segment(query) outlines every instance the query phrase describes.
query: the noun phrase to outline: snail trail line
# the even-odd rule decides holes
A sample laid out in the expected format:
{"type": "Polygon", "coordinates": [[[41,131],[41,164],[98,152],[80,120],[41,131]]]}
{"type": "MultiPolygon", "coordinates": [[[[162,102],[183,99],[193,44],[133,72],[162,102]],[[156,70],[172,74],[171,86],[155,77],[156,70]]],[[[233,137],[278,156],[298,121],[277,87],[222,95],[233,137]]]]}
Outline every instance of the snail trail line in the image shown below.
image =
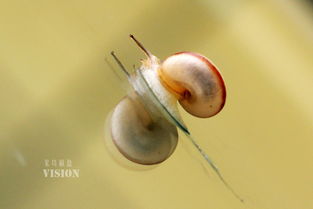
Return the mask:
{"type": "Polygon", "coordinates": [[[202,156],[205,160],[210,166],[212,168],[219,178],[223,183],[232,193],[236,198],[240,200],[240,202],[244,203],[244,201],[234,190],[228,183],[224,178],[219,170],[214,163],[209,157],[202,149],[193,138],[190,134],[186,133],[185,134],[192,143],[202,156]]]}

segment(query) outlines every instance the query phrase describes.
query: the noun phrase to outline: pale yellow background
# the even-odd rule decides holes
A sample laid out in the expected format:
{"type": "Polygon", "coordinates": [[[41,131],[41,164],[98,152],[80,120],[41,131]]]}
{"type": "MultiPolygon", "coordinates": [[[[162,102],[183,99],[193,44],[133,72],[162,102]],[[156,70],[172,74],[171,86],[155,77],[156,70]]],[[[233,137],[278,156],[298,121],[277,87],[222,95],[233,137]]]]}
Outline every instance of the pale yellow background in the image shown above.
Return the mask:
{"type": "Polygon", "coordinates": [[[111,0],[70,1],[22,0],[1,0],[0,7],[0,209],[208,209],[235,209],[239,208],[260,209],[313,209],[313,56],[313,18],[312,7],[305,1],[277,0],[253,1],[237,0],[225,1],[213,0],[133,1],[111,0]],[[221,70],[227,85],[228,94],[226,106],[218,116],[205,120],[192,117],[183,112],[183,118],[198,142],[214,160],[228,181],[247,203],[242,204],[227,190],[210,168],[207,173],[201,164],[201,158],[183,135],[172,157],[156,168],[148,171],[132,171],[120,166],[111,158],[104,146],[104,122],[109,112],[125,93],[125,80],[108,53],[114,49],[129,69],[144,56],[127,37],[132,32],[156,55],[162,59],[174,52],[185,50],[199,52],[212,59],[221,70]],[[80,169],[80,177],[76,179],[59,179],[43,178],[44,159],[71,159],[74,167],[80,169]],[[106,65],[105,56],[117,71],[118,76],[106,65]]]}

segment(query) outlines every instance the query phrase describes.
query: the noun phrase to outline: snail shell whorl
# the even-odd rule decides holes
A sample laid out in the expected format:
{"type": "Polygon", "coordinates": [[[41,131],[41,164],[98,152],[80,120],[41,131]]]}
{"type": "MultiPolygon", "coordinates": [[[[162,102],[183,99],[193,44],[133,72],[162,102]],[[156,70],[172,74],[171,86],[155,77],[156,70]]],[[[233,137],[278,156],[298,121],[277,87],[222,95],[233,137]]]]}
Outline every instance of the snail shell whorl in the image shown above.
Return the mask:
{"type": "Polygon", "coordinates": [[[202,55],[190,52],[180,52],[171,56],[164,60],[159,70],[160,79],[163,83],[172,93],[176,94],[180,103],[185,110],[191,114],[198,117],[205,118],[210,117],[218,113],[224,107],[226,96],[226,90],[224,82],[219,72],[212,62],[202,55]]]}
{"type": "Polygon", "coordinates": [[[178,137],[177,128],[164,118],[154,118],[139,100],[139,98],[128,96],[123,99],[120,102],[114,109],[111,119],[111,133],[112,139],[117,148],[127,159],[136,163],[147,165],[157,164],[162,162],[168,158],[176,148],[178,137]]]}

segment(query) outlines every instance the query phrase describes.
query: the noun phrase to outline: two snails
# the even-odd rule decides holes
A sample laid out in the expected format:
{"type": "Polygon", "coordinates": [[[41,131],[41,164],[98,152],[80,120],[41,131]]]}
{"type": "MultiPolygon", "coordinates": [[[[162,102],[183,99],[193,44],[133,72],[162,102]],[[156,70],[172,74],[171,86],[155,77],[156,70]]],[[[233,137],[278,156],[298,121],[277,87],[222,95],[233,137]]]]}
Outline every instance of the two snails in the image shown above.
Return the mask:
{"type": "Polygon", "coordinates": [[[226,91],[223,79],[219,72],[213,63],[205,57],[199,54],[191,52],[182,52],[176,53],[167,58],[162,62],[142,46],[143,45],[132,36],[130,36],[145,53],[148,59],[142,61],[142,65],[135,73],[131,74],[127,71],[112,51],[113,56],[125,72],[132,87],[131,92],[120,101],[114,109],[110,121],[110,126],[111,138],[118,151],[127,159],[135,163],[146,165],[151,165],[160,163],[167,159],[174,151],[178,140],[177,126],[182,129],[185,133],[189,133],[180,116],[177,107],[177,100],[187,112],[197,117],[206,118],[210,117],[218,113],[223,107],[225,103],[226,91]]]}
{"type": "Polygon", "coordinates": [[[143,60],[140,68],[131,74],[126,69],[113,52],[111,54],[126,75],[132,88],[128,94],[116,106],[110,116],[109,121],[109,140],[109,146],[122,155],[124,160],[143,165],[155,165],[160,163],[169,158],[175,149],[178,141],[178,136],[177,127],[183,131],[205,160],[209,164],[220,179],[229,190],[242,202],[244,201],[229,185],[223,177],[220,171],[209,157],[193,139],[188,129],[181,118],[177,106],[177,101],[189,113],[194,116],[202,118],[212,117],[221,111],[224,106],[226,97],[226,89],[223,79],[216,66],[208,59],[202,55],[191,52],[179,52],[172,55],[167,58],[162,62],[142,45],[133,35],[129,35],[143,51],[146,55],[148,59],[143,60]]]}

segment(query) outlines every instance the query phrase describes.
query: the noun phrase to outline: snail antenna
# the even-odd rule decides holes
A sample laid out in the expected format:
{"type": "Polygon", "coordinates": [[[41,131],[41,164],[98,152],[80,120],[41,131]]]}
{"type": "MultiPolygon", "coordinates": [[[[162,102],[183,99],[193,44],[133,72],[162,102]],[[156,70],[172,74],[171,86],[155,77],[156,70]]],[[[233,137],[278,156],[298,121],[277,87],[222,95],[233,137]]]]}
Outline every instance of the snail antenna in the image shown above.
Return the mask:
{"type": "Polygon", "coordinates": [[[132,34],[129,35],[130,37],[137,45],[146,55],[148,58],[151,58],[152,56],[151,52],[146,49],[132,34]]]}
{"type": "Polygon", "coordinates": [[[122,63],[115,54],[113,50],[111,53],[111,55],[112,55],[114,59],[122,70],[126,75],[129,79],[130,75],[128,71],[126,69],[122,63]]]}

